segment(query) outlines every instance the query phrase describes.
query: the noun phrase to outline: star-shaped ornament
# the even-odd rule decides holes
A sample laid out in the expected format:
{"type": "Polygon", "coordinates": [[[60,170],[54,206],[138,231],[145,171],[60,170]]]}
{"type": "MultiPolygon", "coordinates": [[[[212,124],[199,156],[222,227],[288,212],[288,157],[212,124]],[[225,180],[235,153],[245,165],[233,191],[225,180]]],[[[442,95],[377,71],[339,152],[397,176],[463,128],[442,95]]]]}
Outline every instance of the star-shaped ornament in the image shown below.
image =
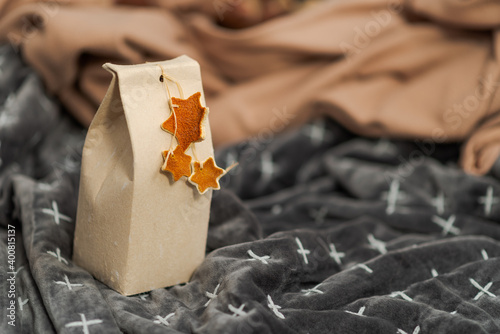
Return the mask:
{"type": "Polygon", "coordinates": [[[208,109],[201,105],[201,92],[197,92],[186,99],[183,99],[172,97],[173,108],[173,112],[165,122],[161,126],[162,129],[172,134],[177,138],[179,145],[183,150],[185,152],[191,143],[204,140],[205,136],[204,124],[208,114],[208,109]]]}
{"type": "Polygon", "coordinates": [[[161,168],[162,171],[166,171],[171,173],[174,181],[177,181],[183,176],[189,177],[191,174],[191,156],[185,154],[179,144],[174,150],[174,151],[169,154],[168,155],[169,151],[163,151],[163,156],[165,160],[163,165],[161,168]]]}
{"type": "Polygon", "coordinates": [[[214,157],[209,157],[204,161],[202,165],[197,161],[193,162],[194,171],[188,180],[194,185],[196,186],[200,194],[204,194],[209,188],[216,189],[220,189],[219,179],[225,174],[225,170],[215,165],[214,157]]]}

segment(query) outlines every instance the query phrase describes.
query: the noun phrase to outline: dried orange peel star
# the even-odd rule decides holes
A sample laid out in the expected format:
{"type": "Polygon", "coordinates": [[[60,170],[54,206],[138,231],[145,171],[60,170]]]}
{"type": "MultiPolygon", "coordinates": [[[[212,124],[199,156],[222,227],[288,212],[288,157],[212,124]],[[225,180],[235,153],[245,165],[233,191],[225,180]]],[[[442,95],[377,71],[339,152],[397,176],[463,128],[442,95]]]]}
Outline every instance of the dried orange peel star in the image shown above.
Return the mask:
{"type": "Polygon", "coordinates": [[[205,136],[204,124],[208,114],[208,109],[201,105],[201,92],[197,92],[186,99],[183,99],[172,97],[173,112],[165,122],[161,126],[162,129],[172,134],[177,138],[179,145],[183,150],[184,153],[192,143],[204,140],[205,136]]]}
{"type": "Polygon", "coordinates": [[[211,188],[216,190],[220,189],[219,179],[225,174],[225,170],[217,166],[216,165],[213,157],[209,157],[203,162],[203,166],[198,160],[193,163],[194,173],[188,178],[189,182],[196,186],[200,194],[204,194],[207,190],[211,188]]]}
{"type": "Polygon", "coordinates": [[[182,176],[190,177],[192,171],[191,168],[191,156],[185,154],[181,147],[178,145],[173,152],[163,151],[163,157],[165,160],[163,165],[161,168],[162,171],[166,171],[171,173],[174,181],[178,181],[182,176]]]}

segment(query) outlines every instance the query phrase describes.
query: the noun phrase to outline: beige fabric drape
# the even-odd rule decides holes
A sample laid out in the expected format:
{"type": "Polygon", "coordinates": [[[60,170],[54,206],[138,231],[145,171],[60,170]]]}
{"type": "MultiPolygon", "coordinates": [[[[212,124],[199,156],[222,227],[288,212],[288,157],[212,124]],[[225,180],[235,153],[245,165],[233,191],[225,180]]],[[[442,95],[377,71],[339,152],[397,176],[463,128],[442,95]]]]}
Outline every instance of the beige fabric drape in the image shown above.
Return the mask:
{"type": "Polygon", "coordinates": [[[126,64],[168,59],[185,53],[200,62],[210,113],[214,144],[220,145],[296,125],[318,115],[329,115],[351,130],[362,135],[404,138],[424,138],[435,142],[463,140],[462,166],[469,173],[486,173],[500,154],[500,98],[498,91],[500,80],[500,2],[493,0],[458,1],[454,0],[411,0],[403,3],[392,0],[347,0],[325,1],[309,8],[242,30],[228,30],[216,25],[206,9],[206,1],[192,0],[187,2],[163,0],[148,7],[113,6],[109,1],[40,3],[32,1],[28,4],[9,6],[12,2],[1,1],[0,39],[19,44],[25,58],[44,78],[49,91],[56,95],[83,124],[88,125],[107,88],[110,78],[99,66],[106,61],[126,64]]]}

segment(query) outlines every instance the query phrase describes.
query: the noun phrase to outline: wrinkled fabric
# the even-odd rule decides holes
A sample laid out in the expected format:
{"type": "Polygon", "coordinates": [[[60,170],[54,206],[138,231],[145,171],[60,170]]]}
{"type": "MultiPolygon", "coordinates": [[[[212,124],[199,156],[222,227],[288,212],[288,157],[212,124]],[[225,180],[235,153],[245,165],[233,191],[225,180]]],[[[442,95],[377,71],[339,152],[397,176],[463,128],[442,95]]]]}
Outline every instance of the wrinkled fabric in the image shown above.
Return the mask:
{"type": "Polygon", "coordinates": [[[18,45],[27,61],[41,74],[49,91],[56,95],[82,124],[88,125],[105,93],[110,77],[100,66],[106,61],[127,64],[166,59],[186,54],[200,62],[213,130],[214,142],[218,147],[255,136],[271,127],[276,131],[296,126],[320,115],[328,115],[352,131],[365,136],[428,139],[435,143],[465,141],[462,151],[461,165],[469,173],[486,174],[500,154],[500,139],[499,48],[500,4],[493,0],[465,1],[444,0],[374,1],[362,0],[324,1],[288,15],[268,21],[251,28],[236,31],[222,28],[213,22],[223,20],[230,2],[214,1],[209,9],[206,1],[187,1],[153,1],[150,7],[109,6],[109,1],[101,1],[102,5],[68,5],[64,2],[34,3],[4,11],[0,26],[0,39],[18,45]],[[287,109],[282,124],[273,126],[275,110],[287,109]]]}
{"type": "Polygon", "coordinates": [[[10,287],[9,278],[15,279],[15,327],[8,325],[5,306],[11,300],[3,293],[0,333],[83,333],[85,320],[88,333],[405,333],[495,334],[500,331],[499,309],[500,281],[500,180],[493,174],[479,177],[466,174],[457,165],[459,144],[433,145],[420,141],[373,140],[350,133],[331,120],[319,120],[284,134],[238,144],[217,152],[216,161],[224,167],[237,160],[241,164],[220,180],[224,189],[214,193],[207,244],[207,255],[188,283],[127,297],[109,289],[71,261],[81,155],[85,131],[60,110],[58,103],[46,96],[40,79],[11,53],[0,48],[0,85],[0,287],[5,293],[10,287]],[[15,230],[15,263],[8,264],[7,230],[15,230]]]}

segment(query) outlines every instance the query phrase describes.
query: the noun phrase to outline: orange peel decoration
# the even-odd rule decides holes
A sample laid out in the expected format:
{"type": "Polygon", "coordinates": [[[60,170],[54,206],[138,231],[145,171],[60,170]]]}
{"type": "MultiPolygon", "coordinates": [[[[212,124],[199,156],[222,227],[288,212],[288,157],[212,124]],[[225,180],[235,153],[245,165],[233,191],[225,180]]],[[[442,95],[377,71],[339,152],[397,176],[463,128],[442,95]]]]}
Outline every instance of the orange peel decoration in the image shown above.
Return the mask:
{"type": "Polygon", "coordinates": [[[177,138],[179,145],[183,150],[185,152],[191,143],[201,141],[205,139],[204,122],[208,114],[208,109],[201,105],[201,92],[197,92],[186,99],[183,99],[172,97],[173,108],[173,112],[170,116],[161,126],[162,129],[172,134],[177,138]]]}
{"type": "Polygon", "coordinates": [[[163,151],[163,157],[165,160],[163,165],[161,168],[162,171],[166,171],[171,173],[174,181],[178,181],[182,176],[190,177],[192,171],[191,168],[191,156],[185,154],[181,147],[178,145],[173,152],[169,154],[169,151],[163,151]]]}
{"type": "Polygon", "coordinates": [[[211,188],[216,190],[220,189],[219,179],[225,174],[225,170],[217,166],[216,165],[213,157],[208,157],[203,164],[202,166],[198,160],[193,163],[194,169],[194,173],[188,178],[189,182],[196,186],[200,194],[204,194],[207,190],[211,188]]]}

